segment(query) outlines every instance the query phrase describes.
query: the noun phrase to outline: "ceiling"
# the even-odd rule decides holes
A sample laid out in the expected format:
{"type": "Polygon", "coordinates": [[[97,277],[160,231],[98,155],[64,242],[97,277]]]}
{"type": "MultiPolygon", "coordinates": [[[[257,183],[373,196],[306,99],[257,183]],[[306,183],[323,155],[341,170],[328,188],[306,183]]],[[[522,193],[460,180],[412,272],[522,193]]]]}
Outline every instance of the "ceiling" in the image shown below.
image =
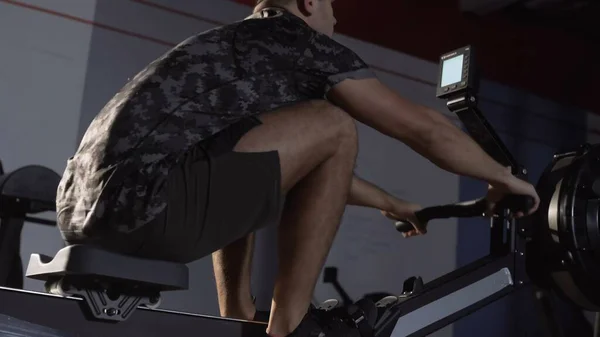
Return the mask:
{"type": "MultiPolygon", "coordinates": [[[[334,5],[338,22],[336,29],[339,33],[386,47],[421,58],[436,62],[441,54],[459,47],[470,44],[476,48],[480,67],[485,78],[529,91],[552,100],[590,110],[600,114],[600,100],[594,99],[600,89],[600,29],[598,25],[600,18],[600,2],[589,0],[337,0],[334,5]]],[[[234,0],[250,6],[254,5],[254,0],[234,0]]]]}

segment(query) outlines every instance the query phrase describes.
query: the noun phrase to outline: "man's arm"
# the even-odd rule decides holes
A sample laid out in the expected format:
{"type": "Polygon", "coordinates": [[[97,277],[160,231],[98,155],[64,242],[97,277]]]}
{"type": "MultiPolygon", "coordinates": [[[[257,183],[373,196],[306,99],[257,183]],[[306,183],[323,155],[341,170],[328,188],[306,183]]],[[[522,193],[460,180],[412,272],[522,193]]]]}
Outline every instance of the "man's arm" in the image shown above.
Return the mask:
{"type": "Polygon", "coordinates": [[[508,179],[512,178],[505,168],[488,155],[475,141],[449,121],[444,115],[426,107],[411,102],[401,97],[377,79],[364,79],[360,80],[346,80],[333,87],[328,94],[328,99],[345,110],[357,120],[389,136],[401,141],[431,161],[439,167],[453,173],[486,181],[493,185],[504,185],[508,179]]]}
{"type": "Polygon", "coordinates": [[[386,216],[395,220],[411,220],[416,227],[414,231],[403,234],[406,236],[412,236],[419,233],[423,234],[427,232],[426,228],[422,226],[415,218],[414,213],[421,208],[420,206],[395,197],[373,184],[354,175],[351,184],[350,192],[348,197],[347,204],[372,208],[380,210],[386,216]]]}
{"type": "Polygon", "coordinates": [[[355,175],[354,175],[351,183],[351,187],[347,202],[348,205],[353,205],[373,208],[385,211],[392,211],[393,203],[393,197],[385,191],[373,184],[362,179],[355,175]]]}

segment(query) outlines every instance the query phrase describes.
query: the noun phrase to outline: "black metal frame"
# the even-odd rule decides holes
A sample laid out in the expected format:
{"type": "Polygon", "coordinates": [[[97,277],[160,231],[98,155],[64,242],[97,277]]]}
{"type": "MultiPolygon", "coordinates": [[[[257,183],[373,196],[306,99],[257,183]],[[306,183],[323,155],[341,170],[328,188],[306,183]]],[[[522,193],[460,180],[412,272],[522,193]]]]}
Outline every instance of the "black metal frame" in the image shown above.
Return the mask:
{"type": "Polygon", "coordinates": [[[57,222],[40,218],[27,216],[23,214],[17,215],[13,214],[9,215],[5,214],[0,214],[0,286],[15,288],[20,289],[23,285],[23,273],[22,262],[19,255],[20,249],[20,238],[24,224],[28,222],[55,227],[57,222]]]}
{"type": "Polygon", "coordinates": [[[0,287],[0,335],[10,332],[14,333],[16,329],[29,332],[24,336],[54,336],[40,333],[50,328],[56,330],[54,337],[69,337],[144,336],[150,337],[179,336],[215,336],[234,337],[245,336],[250,337],[265,336],[266,324],[255,322],[248,322],[165,310],[140,308],[126,321],[115,323],[93,320],[87,313],[84,301],[78,298],[59,296],[5,288],[0,287]]]}
{"type": "MultiPolygon", "coordinates": [[[[5,194],[4,178],[12,174],[5,174],[1,161],[0,164],[0,286],[22,289],[23,285],[23,273],[22,262],[20,258],[21,236],[22,230],[25,222],[35,223],[50,226],[57,226],[55,221],[29,216],[27,215],[55,209],[54,197],[52,200],[43,198],[36,200],[37,195],[35,189],[27,193],[32,193],[31,198],[22,195],[18,196],[9,194],[5,194]]],[[[43,168],[46,173],[50,169],[43,168]]],[[[54,173],[58,181],[58,174],[54,173]]]]}
{"type": "Polygon", "coordinates": [[[503,258],[484,258],[456,270],[426,284],[423,289],[414,294],[414,297],[410,297],[405,301],[391,309],[391,315],[385,320],[378,324],[378,331],[376,336],[409,336],[413,337],[418,336],[426,336],[440,329],[505,296],[514,290],[514,285],[507,286],[496,292],[492,293],[483,299],[456,312],[448,312],[445,318],[424,326],[420,329],[409,335],[399,335],[394,332],[397,323],[400,318],[439,300],[457,291],[468,287],[474,283],[482,280],[503,269],[510,268],[513,262],[510,255],[503,258]]]}
{"type": "Polygon", "coordinates": [[[21,288],[23,284],[23,277],[22,264],[19,253],[20,251],[20,238],[24,222],[22,218],[12,218],[0,215],[0,286],[7,286],[21,288]]]}

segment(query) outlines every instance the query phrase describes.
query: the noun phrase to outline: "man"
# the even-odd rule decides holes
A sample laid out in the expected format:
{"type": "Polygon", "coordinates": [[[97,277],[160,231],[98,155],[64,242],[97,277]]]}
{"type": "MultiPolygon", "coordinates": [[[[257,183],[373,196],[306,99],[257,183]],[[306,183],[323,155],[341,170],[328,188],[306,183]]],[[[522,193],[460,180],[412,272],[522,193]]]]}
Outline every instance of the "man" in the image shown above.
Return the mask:
{"type": "Polygon", "coordinates": [[[404,143],[445,170],[489,182],[489,205],[508,193],[531,195],[537,201],[529,213],[536,211],[539,200],[533,186],[515,178],[441,114],[403,99],[379,81],[356,54],[331,39],[335,22],[331,0],[260,0],[250,18],[191,37],[146,67],[108,103],[90,125],[75,156],[70,158],[58,191],[57,206],[59,225],[66,243],[91,243],[126,254],[187,263],[212,254],[222,316],[252,320],[255,314],[250,288],[250,270],[254,232],[261,227],[278,224],[279,265],[267,332],[271,336],[359,336],[350,327],[321,319],[309,306],[314,287],[341,220],[346,204],[376,208],[392,219],[411,219],[416,228],[409,236],[427,232],[413,217],[419,206],[398,199],[353,174],[357,152],[356,119],[404,143]]]}

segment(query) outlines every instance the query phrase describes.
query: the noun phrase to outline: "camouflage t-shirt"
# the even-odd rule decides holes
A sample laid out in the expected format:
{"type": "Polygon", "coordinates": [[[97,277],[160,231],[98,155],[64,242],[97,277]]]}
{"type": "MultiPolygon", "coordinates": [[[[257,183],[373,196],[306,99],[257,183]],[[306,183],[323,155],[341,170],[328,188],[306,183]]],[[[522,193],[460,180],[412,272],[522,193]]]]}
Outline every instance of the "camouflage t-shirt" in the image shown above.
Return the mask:
{"type": "Polygon", "coordinates": [[[238,22],[198,34],[187,39],[147,66],[116,94],[93,120],[86,132],[75,155],[69,160],[57,193],[57,210],[59,227],[67,237],[86,237],[108,228],[122,232],[129,232],[139,228],[150,221],[167,206],[163,187],[170,169],[176,165],[189,148],[241,119],[305,101],[324,98],[330,88],[343,80],[375,77],[374,73],[355,53],[327,36],[314,31],[300,18],[288,12],[278,10],[267,15],[258,13],[238,22]]]}

